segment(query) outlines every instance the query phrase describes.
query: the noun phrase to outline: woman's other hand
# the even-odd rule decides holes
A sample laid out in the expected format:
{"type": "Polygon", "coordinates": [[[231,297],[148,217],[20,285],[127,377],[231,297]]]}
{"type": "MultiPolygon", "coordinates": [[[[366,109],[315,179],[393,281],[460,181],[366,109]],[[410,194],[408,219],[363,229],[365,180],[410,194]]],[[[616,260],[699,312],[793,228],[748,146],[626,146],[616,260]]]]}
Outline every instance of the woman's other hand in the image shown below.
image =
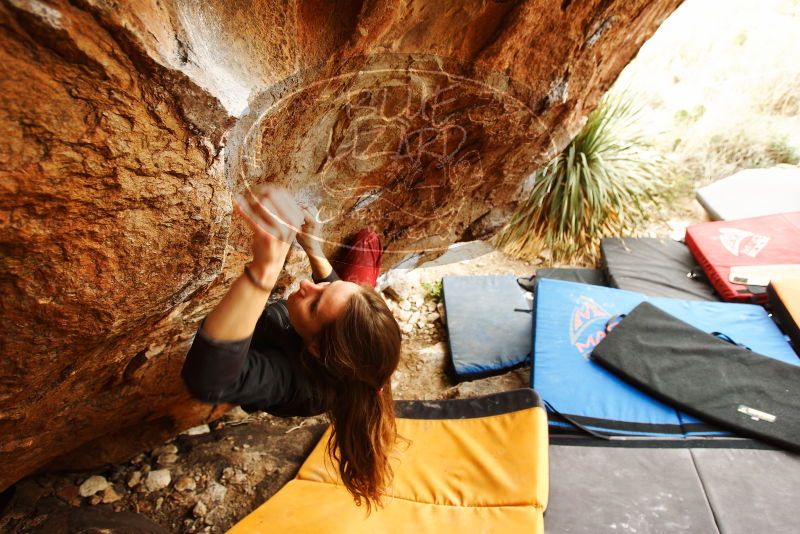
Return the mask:
{"type": "Polygon", "coordinates": [[[242,216],[253,232],[253,262],[250,270],[264,281],[271,277],[277,277],[284,263],[292,242],[299,228],[303,225],[304,214],[291,195],[283,188],[271,185],[266,185],[249,194],[238,198],[235,204],[236,211],[242,216]]]}
{"type": "Polygon", "coordinates": [[[317,209],[312,206],[301,206],[304,216],[303,224],[296,237],[299,244],[307,254],[312,271],[312,276],[315,281],[325,280],[331,274],[333,270],[331,265],[326,258],[322,246],[323,240],[321,236],[322,224],[319,219],[319,214],[317,209]]]}
{"type": "Polygon", "coordinates": [[[323,256],[321,232],[322,230],[322,224],[319,220],[318,211],[315,207],[302,205],[301,208],[304,217],[302,226],[296,237],[298,243],[309,256],[323,256]]]}

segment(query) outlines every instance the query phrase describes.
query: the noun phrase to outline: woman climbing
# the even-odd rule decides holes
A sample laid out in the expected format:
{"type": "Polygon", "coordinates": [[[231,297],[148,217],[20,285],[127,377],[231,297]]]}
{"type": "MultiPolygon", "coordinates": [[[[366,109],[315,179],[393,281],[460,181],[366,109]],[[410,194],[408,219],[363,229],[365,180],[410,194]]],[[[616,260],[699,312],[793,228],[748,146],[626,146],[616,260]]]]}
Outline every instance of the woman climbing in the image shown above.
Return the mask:
{"type": "Polygon", "coordinates": [[[248,203],[249,209],[236,208],[253,231],[253,260],[201,324],[181,372],[190,393],[203,402],[240,404],[246,411],[265,411],[278,416],[308,416],[325,413],[333,426],[327,450],[338,461],[341,480],[359,506],[364,501],[368,510],[379,501],[393,474],[387,457],[396,437],[391,377],[399,362],[401,334],[394,317],[374,288],[382,252],[376,233],[360,231],[342,262],[341,280],[324,255],[319,237],[320,226],[311,212],[300,208],[286,190],[268,186],[248,203]],[[288,299],[265,306],[295,237],[310,259],[313,283],[304,279],[288,299]]]}

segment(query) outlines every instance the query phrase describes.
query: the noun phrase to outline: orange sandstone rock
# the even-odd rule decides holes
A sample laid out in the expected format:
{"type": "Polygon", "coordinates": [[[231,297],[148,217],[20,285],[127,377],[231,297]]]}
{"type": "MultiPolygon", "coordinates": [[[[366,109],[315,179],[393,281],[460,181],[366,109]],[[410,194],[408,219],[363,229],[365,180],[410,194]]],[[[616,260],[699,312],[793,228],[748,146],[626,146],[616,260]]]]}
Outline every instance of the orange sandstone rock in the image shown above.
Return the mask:
{"type": "MultiPolygon", "coordinates": [[[[224,409],[192,402],[180,383],[179,368],[200,320],[214,306],[248,257],[249,236],[232,215],[230,194],[264,181],[286,184],[303,200],[318,204],[326,221],[329,253],[356,229],[368,224],[385,236],[386,268],[404,259],[436,256],[449,242],[488,234],[505,221],[526,188],[529,174],[565,145],[624,66],[680,0],[412,0],[405,2],[366,0],[254,0],[247,2],[184,0],[74,1],[8,0],[0,4],[0,231],[3,323],[0,368],[0,491],[27,474],[46,468],[88,467],[122,459],[182,430],[217,417],[224,409]]],[[[284,285],[300,274],[303,263],[298,254],[288,262],[284,285]]]]}

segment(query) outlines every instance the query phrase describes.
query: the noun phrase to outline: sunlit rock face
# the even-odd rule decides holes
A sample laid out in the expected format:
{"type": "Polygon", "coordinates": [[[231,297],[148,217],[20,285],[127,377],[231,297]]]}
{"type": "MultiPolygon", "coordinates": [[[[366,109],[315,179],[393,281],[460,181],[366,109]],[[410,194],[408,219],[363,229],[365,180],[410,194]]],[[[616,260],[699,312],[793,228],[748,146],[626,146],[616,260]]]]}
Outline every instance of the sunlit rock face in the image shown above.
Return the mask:
{"type": "MultiPolygon", "coordinates": [[[[200,320],[214,306],[248,259],[248,234],[232,215],[230,195],[272,181],[289,187],[299,199],[319,206],[329,253],[359,227],[371,226],[383,235],[387,251],[384,267],[435,255],[455,240],[484,236],[502,224],[528,185],[526,177],[563,146],[614,79],[679,0],[516,1],[416,0],[401,3],[364,0],[254,0],[238,2],[188,0],[74,1],[6,0],[0,4],[0,215],[2,250],[3,355],[0,366],[0,490],[37,469],[86,467],[118,460],[169,435],[218,415],[223,409],[191,402],[178,377],[179,368],[200,320]]],[[[302,270],[302,257],[293,253],[281,283],[286,288],[302,270]]]]}

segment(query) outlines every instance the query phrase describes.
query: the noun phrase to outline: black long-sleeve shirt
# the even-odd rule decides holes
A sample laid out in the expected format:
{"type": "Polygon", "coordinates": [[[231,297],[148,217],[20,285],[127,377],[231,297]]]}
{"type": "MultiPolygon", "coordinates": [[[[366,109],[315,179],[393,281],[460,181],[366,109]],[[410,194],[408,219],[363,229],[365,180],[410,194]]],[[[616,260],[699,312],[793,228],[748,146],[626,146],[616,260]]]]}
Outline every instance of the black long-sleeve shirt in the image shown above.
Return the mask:
{"type": "MultiPolygon", "coordinates": [[[[264,411],[281,416],[309,416],[323,413],[323,408],[314,391],[299,358],[305,344],[290,323],[285,301],[280,300],[266,306],[260,317],[252,334],[244,340],[222,342],[211,339],[203,330],[202,323],[188,353],[181,374],[188,389],[197,400],[210,403],[228,403],[239,404],[246,411],[264,411]]],[[[333,270],[326,278],[314,281],[321,282],[331,282],[340,279],[333,270]]]]}

